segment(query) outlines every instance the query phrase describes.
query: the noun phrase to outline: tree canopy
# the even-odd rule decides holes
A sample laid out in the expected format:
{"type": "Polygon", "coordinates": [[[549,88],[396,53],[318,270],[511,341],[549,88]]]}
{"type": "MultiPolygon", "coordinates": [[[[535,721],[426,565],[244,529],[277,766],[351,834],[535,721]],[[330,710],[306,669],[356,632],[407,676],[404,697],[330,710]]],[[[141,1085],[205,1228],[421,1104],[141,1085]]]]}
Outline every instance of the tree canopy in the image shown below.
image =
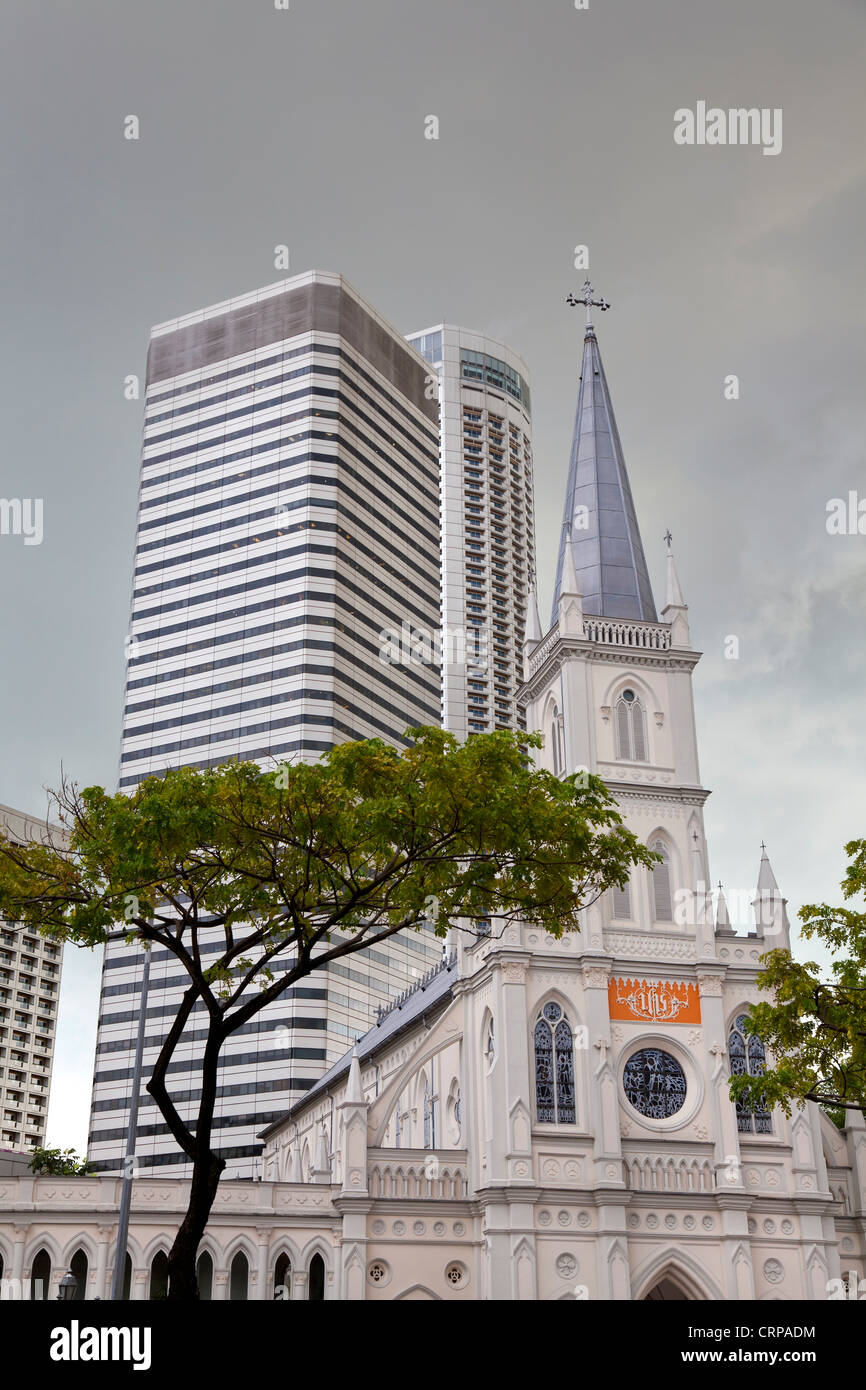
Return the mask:
{"type": "MultiPolygon", "coordinates": [[[[747,1022],[746,1031],[757,1036],[770,1048],[774,1061],[763,1076],[738,1076],[731,1078],[731,1096],[750,1106],[777,1104],[790,1116],[792,1103],[817,1102],[831,1112],[866,1108],[866,912],[821,904],[801,907],[802,936],[823,942],[833,957],[829,976],[815,961],[799,962],[788,951],[772,950],[761,957],[760,989],[773,993],[773,1000],[757,1003],[747,1022]]],[[[866,840],[854,840],[844,846],[850,861],[841,887],[846,902],[866,892],[866,840]]]]}
{"type": "Polygon", "coordinates": [[[225,1162],[212,1142],[219,1058],[224,1041],[299,979],[335,960],[426,924],[443,937],[450,927],[525,919],[556,936],[579,927],[579,913],[611,885],[624,886],[635,864],[653,865],[657,858],[624,824],[603,781],[586,773],[561,779],[531,764],[526,747],[540,745],[540,736],[500,731],[463,742],[438,728],[417,728],[404,750],[376,740],[340,744],[313,764],[299,762],[264,771],[255,763],[232,763],[209,769],[177,768],[145,780],[129,795],[65,784],[55,795],[57,814],[69,842],[54,842],[50,831],[24,846],[0,837],[0,914],[57,939],[88,948],[123,935],[147,948],[158,945],[176,958],[190,982],[167,1030],[147,1085],[180,1149],[193,1163],[190,1207],[170,1256],[171,1297],[195,1297],[194,1258],[225,1162]],[[195,1007],[207,1014],[207,1036],[197,1062],[202,1073],[196,1120],[183,1119],[169,1092],[169,1065],[195,1007]]]}

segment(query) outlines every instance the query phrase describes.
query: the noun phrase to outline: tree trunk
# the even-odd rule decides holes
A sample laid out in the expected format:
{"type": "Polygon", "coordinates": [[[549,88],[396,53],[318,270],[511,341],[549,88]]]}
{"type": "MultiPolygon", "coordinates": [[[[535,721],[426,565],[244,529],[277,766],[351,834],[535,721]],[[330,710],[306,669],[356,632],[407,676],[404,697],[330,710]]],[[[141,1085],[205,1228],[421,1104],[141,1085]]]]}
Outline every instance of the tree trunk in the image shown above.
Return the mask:
{"type": "Polygon", "coordinates": [[[207,1224],[222,1173],[226,1165],[225,1160],[209,1151],[195,1160],[188,1208],[168,1256],[169,1277],[168,1300],[195,1301],[199,1297],[196,1273],[198,1248],[207,1224]]]}

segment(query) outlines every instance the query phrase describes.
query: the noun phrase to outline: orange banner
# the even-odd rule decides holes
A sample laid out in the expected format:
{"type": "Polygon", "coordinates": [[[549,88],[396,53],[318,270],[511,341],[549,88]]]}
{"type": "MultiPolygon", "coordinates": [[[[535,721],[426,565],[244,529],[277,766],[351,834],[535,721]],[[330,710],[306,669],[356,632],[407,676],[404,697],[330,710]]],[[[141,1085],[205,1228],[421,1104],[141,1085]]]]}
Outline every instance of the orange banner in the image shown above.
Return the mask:
{"type": "Polygon", "coordinates": [[[609,985],[609,1013],[611,1019],[660,1023],[701,1023],[699,990],[696,984],[688,982],[655,981],[643,979],[611,978],[609,985]]]}

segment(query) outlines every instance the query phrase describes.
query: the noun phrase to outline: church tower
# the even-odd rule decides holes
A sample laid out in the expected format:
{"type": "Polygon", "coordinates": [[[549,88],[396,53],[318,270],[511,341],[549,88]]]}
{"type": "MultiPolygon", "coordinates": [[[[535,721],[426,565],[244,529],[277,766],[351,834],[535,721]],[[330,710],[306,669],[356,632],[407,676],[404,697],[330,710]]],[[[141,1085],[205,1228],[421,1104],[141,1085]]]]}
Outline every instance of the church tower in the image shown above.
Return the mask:
{"type": "Polygon", "coordinates": [[[625,889],[608,892],[583,912],[579,930],[556,940],[531,925],[507,927],[497,939],[459,952],[465,1035],[472,1038],[476,1092],[467,1076],[467,1103],[481,1120],[470,1179],[483,1207],[489,1297],[695,1298],[825,1297],[826,1280],[838,1271],[838,1246],[826,1220],[830,1195],[824,1150],[832,1127],[813,1105],[792,1118],[735,1107],[727,1090],[731,1072],[764,1070],[764,1049],[741,1030],[744,1016],[758,999],[759,956],[771,946],[789,945],[787,914],[768,860],[761,860],[753,929],[733,930],[723,894],[714,913],[705,834],[692,682],[698,660],[668,532],[665,603],[657,615],[622,447],[592,319],[592,308],[606,309],[587,282],[574,302],[587,308],[583,353],[550,629],[543,634],[533,593],[527,622],[522,695],[528,728],[545,736],[536,761],[561,777],[587,770],[605,780],[628,827],[660,857],[652,871],[637,867],[625,889]]]}
{"type": "Polygon", "coordinates": [[[687,952],[713,959],[715,950],[702,808],[709,793],[701,786],[693,705],[692,673],[701,655],[691,647],[688,616],[668,535],[666,602],[658,621],[623,452],[591,314],[594,304],[606,309],[605,301],[593,301],[588,285],[578,303],[586,303],[587,319],[555,586],[551,630],[542,637],[534,614],[524,648],[527,728],[541,730],[546,742],[538,760],[559,776],[585,769],[602,777],[615,795],[626,822],[664,858],[652,876],[636,877],[625,891],[614,893],[590,915],[593,943],[616,945],[652,930],[659,951],[667,938],[673,960],[687,952]]]}
{"type": "Polygon", "coordinates": [[[326,1131],[332,1134],[341,1218],[344,1297],[502,1300],[682,1300],[825,1299],[841,1288],[840,1257],[850,1283],[866,1268],[866,1122],[853,1111],[842,1133],[813,1104],[786,1116],[760,1104],[751,1110],[730,1101],[730,1074],[762,1075],[768,1058],[743,1025],[759,994],[760,955],[789,941],[788,914],[767,854],[762,854],[755,889],[728,887],[712,908],[691,677],[698,660],[668,534],[665,605],[658,616],[591,310],[603,307],[586,284],[578,300],[588,311],[551,626],[543,633],[534,596],[527,609],[522,696],[527,728],[545,735],[537,759],[560,778],[587,770],[606,781],[629,828],[659,856],[652,870],[638,865],[623,891],[609,891],[582,912],[576,929],[555,938],[531,921],[491,922],[484,933],[453,923],[443,964],[397,1001],[378,1023],[266,1136],[266,1173],[291,1174],[298,1143],[312,1154],[326,1131]]]}

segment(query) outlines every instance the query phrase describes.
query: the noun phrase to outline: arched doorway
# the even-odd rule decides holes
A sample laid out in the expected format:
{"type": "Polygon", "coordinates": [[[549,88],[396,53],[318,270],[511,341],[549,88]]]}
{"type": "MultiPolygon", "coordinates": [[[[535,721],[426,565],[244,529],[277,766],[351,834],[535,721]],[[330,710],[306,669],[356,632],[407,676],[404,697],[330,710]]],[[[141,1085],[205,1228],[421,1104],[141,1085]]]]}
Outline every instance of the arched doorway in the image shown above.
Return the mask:
{"type": "Polygon", "coordinates": [[[160,1301],[167,1300],[169,1271],[168,1266],[168,1255],[160,1249],[154,1256],[151,1265],[149,1295],[149,1301],[160,1301]]]}
{"type": "Polygon", "coordinates": [[[313,1301],[324,1301],[325,1293],[325,1268],[324,1261],[321,1255],[317,1253],[312,1258],[309,1269],[308,1300],[313,1301]]]}
{"type": "Polygon", "coordinates": [[[213,1275],[213,1261],[209,1252],[205,1251],[199,1256],[196,1273],[199,1301],[212,1301],[213,1275]]]}
{"type": "Polygon", "coordinates": [[[666,1274],[652,1285],[649,1291],[644,1295],[642,1301],[691,1301],[691,1295],[685,1291],[671,1274],[666,1274]]]}
{"type": "Polygon", "coordinates": [[[76,1280],[76,1288],[73,1301],[85,1301],[87,1297],[88,1261],[86,1253],[83,1249],[79,1248],[73,1256],[69,1266],[71,1272],[76,1280]]]}
{"type": "Polygon", "coordinates": [[[232,1261],[230,1269],[230,1301],[246,1301],[248,1297],[248,1287],[249,1265],[246,1255],[242,1251],[238,1251],[232,1261]]]}
{"type": "Polygon", "coordinates": [[[33,1260],[31,1268],[31,1289],[30,1296],[31,1300],[42,1301],[49,1299],[49,1288],[51,1276],[51,1262],[50,1257],[44,1248],[39,1250],[33,1260]]]}
{"type": "Polygon", "coordinates": [[[276,1261],[274,1273],[274,1284],[273,1299],[280,1301],[288,1301],[291,1297],[291,1262],[287,1252],[282,1252],[276,1261]]]}

